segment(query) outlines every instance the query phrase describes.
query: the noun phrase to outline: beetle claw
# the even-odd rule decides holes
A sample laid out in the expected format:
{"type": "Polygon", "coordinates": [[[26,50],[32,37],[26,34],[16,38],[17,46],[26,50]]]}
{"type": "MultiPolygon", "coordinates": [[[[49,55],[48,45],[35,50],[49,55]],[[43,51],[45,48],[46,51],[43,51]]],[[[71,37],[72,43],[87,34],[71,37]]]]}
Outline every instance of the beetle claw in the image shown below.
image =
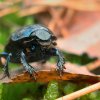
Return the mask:
{"type": "Polygon", "coordinates": [[[33,74],[30,74],[30,78],[33,78],[34,80],[38,79],[36,78],[37,74],[36,72],[33,72],[33,74]]]}
{"type": "Polygon", "coordinates": [[[0,78],[0,80],[1,80],[7,77],[10,78],[11,78],[9,72],[4,72],[3,76],[0,78]]]}
{"type": "Polygon", "coordinates": [[[3,76],[0,78],[0,80],[4,79],[6,77],[10,78],[10,75],[8,70],[8,66],[4,66],[3,70],[4,72],[3,76]]]}
{"type": "Polygon", "coordinates": [[[57,68],[56,69],[56,70],[61,78],[62,74],[63,76],[63,69],[57,68]]]}
{"type": "Polygon", "coordinates": [[[58,71],[60,76],[62,76],[63,72],[63,71],[65,68],[64,64],[64,60],[60,61],[57,63],[57,71],[58,71]]]}
{"type": "Polygon", "coordinates": [[[34,78],[36,81],[36,77],[37,73],[35,69],[31,66],[29,66],[27,70],[30,75],[30,77],[34,77],[34,78]]]}

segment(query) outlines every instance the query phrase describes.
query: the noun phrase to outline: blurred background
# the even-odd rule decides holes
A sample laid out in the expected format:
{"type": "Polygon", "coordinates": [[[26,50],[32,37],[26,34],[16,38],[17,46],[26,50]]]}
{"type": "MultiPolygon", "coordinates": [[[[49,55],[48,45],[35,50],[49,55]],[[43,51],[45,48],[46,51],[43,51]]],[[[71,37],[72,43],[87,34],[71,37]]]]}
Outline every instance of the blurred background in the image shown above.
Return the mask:
{"type": "MultiPolygon", "coordinates": [[[[58,39],[57,40],[57,47],[62,50],[63,53],[67,62],[70,63],[69,66],[73,66],[73,68],[68,67],[70,68],[68,69],[74,71],[74,67],[75,69],[77,67],[80,71],[80,68],[85,68],[84,74],[89,73],[100,75],[100,1],[98,0],[49,0],[0,0],[0,52],[3,52],[3,50],[8,41],[11,34],[18,29],[24,26],[34,24],[38,24],[36,23],[42,24],[46,26],[53,31],[53,32],[58,39]]],[[[21,65],[10,64],[11,69],[16,68],[14,69],[19,68],[16,66],[20,66],[21,65]]],[[[52,63],[55,62],[53,58],[49,61],[52,63]]],[[[36,100],[34,99],[22,99],[25,100],[36,100]]],[[[12,99],[3,99],[6,100],[14,100],[12,99]]],[[[82,100],[88,100],[86,99],[79,99],[82,100]]],[[[93,100],[94,99],[87,99],[89,100],[93,100]]],[[[99,100],[100,99],[96,99],[94,100],[99,100]]]]}

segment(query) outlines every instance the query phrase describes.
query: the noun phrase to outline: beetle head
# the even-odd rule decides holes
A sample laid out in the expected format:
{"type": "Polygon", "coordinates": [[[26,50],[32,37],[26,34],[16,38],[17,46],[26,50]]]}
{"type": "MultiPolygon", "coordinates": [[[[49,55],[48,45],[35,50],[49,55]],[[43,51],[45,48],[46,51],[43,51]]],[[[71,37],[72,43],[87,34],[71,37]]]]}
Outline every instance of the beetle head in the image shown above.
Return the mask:
{"type": "Polygon", "coordinates": [[[36,31],[35,32],[36,40],[37,40],[39,44],[43,46],[47,46],[51,44],[51,35],[52,37],[51,33],[46,30],[41,29],[36,31]]]}

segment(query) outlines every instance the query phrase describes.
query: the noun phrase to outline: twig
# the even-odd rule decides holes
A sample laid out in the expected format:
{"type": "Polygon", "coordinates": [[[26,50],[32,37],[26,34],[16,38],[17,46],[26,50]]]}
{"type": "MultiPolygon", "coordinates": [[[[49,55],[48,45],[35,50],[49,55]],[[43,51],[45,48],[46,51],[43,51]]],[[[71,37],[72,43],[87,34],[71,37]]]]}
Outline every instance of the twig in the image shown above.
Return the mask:
{"type": "Polygon", "coordinates": [[[50,29],[53,29],[51,30],[55,29],[55,26],[59,27],[57,28],[61,30],[61,35],[64,37],[66,37],[69,32],[68,31],[66,28],[62,19],[64,19],[62,17],[63,13],[64,15],[65,9],[61,8],[58,9],[52,8],[50,9],[50,13],[52,17],[52,19],[49,24],[50,29]]]}
{"type": "Polygon", "coordinates": [[[68,9],[66,12],[64,19],[65,24],[68,26],[70,26],[70,25],[73,20],[74,15],[75,17],[76,11],[72,9],[68,9]]]}
{"type": "Polygon", "coordinates": [[[4,9],[0,11],[0,17],[2,17],[9,14],[17,12],[19,9],[18,7],[10,7],[5,9],[4,9]]]}
{"type": "Polygon", "coordinates": [[[3,9],[14,5],[20,2],[23,2],[20,0],[8,0],[10,1],[7,0],[6,1],[0,2],[0,9],[3,9]]]}
{"type": "Polygon", "coordinates": [[[47,7],[39,6],[31,6],[33,7],[23,9],[20,11],[18,12],[20,13],[18,13],[20,17],[26,16],[38,13],[43,12],[47,10],[47,7]]]}
{"type": "Polygon", "coordinates": [[[99,67],[100,67],[100,60],[97,60],[91,63],[86,65],[86,68],[90,71],[91,71],[99,67]]]}
{"type": "Polygon", "coordinates": [[[55,100],[72,100],[80,97],[84,95],[95,91],[100,89],[100,82],[99,82],[95,84],[87,87],[85,88],[70,94],[57,99],[55,100]]]}
{"type": "Polygon", "coordinates": [[[100,2],[96,1],[98,0],[88,2],[83,0],[76,0],[78,1],[72,0],[66,0],[68,1],[64,0],[57,0],[59,1],[55,0],[56,1],[52,0],[37,0],[39,1],[35,1],[32,3],[36,5],[49,6],[61,6],[76,10],[81,11],[100,11],[100,2]]]}

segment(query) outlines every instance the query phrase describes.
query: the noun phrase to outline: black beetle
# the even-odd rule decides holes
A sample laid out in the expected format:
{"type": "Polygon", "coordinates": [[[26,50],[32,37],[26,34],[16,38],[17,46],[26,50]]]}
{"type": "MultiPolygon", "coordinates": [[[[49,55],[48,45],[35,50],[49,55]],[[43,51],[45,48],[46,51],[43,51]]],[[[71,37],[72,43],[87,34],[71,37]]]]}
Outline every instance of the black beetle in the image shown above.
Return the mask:
{"type": "Polygon", "coordinates": [[[56,38],[53,34],[49,29],[42,25],[37,24],[35,25],[30,25],[22,28],[18,30],[14,33],[12,34],[8,43],[5,47],[4,51],[0,56],[6,58],[6,62],[4,66],[4,77],[8,76],[9,78],[8,64],[9,62],[16,63],[22,63],[24,67],[29,73],[31,76],[34,73],[36,73],[35,69],[29,64],[31,62],[44,61],[48,60],[51,56],[57,56],[58,58],[57,69],[60,73],[60,75],[63,71],[64,65],[65,61],[64,63],[64,58],[61,53],[57,48],[55,48],[56,43],[55,42],[56,38]]]}

